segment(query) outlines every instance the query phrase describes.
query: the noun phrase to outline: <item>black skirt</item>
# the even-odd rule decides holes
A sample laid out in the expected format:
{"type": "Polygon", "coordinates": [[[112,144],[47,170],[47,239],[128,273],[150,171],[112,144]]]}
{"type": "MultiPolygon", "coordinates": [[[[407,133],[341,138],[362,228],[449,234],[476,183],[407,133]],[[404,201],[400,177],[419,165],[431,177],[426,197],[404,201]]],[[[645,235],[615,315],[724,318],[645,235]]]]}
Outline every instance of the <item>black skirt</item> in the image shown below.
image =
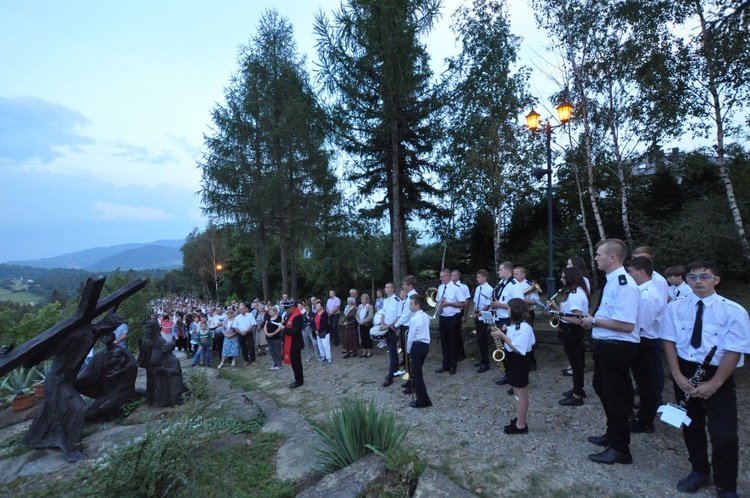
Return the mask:
{"type": "Polygon", "coordinates": [[[512,351],[510,352],[506,351],[508,383],[511,387],[522,388],[527,387],[529,383],[529,374],[531,365],[531,361],[528,355],[522,355],[512,351]]]}

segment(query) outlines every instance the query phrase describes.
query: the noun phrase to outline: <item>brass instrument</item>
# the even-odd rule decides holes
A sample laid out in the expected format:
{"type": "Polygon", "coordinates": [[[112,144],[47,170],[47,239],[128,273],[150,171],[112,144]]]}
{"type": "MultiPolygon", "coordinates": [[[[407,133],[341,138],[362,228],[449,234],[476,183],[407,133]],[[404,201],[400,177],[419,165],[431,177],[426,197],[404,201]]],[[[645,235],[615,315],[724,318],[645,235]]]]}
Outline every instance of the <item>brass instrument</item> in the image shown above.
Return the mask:
{"type": "Polygon", "coordinates": [[[532,280],[532,284],[523,291],[524,296],[526,296],[536,291],[539,295],[543,295],[543,291],[537,282],[532,280]]]}
{"type": "Polygon", "coordinates": [[[435,319],[439,313],[443,303],[445,300],[445,295],[438,304],[436,300],[438,289],[433,287],[427,289],[425,296],[425,300],[428,305],[435,308],[435,312],[431,317],[431,319],[435,319]]]}
{"type": "MultiPolygon", "coordinates": [[[[493,337],[496,346],[496,350],[492,354],[492,358],[497,364],[499,370],[504,371],[504,367],[503,363],[506,355],[502,339],[493,337]]],[[[496,330],[500,330],[494,327],[489,331],[496,330]]]]}

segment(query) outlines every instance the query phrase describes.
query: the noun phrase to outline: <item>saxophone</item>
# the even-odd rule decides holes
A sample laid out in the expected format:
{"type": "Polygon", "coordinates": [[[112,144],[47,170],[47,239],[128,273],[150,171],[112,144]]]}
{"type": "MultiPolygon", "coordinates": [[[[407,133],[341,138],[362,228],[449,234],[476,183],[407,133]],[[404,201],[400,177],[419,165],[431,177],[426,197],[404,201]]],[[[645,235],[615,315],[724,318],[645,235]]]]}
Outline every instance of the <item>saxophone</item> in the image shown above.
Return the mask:
{"type": "MultiPolygon", "coordinates": [[[[502,339],[493,337],[496,347],[492,354],[492,358],[497,364],[499,370],[504,371],[505,369],[503,363],[505,359],[505,352],[504,345],[502,339]]],[[[493,327],[492,330],[498,330],[497,327],[493,327]]]]}

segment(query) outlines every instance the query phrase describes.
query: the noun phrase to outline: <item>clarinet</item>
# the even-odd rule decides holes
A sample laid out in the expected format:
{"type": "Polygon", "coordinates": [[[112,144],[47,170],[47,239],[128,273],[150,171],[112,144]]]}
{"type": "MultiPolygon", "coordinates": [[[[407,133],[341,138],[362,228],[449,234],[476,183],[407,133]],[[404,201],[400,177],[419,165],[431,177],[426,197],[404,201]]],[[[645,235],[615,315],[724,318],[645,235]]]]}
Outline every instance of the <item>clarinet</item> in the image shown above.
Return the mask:
{"type": "MultiPolygon", "coordinates": [[[[708,367],[717,349],[717,345],[714,345],[709,352],[705,358],[703,363],[699,365],[692,377],[689,379],[689,383],[694,387],[697,387],[700,382],[702,381],[708,367]]],[[[679,404],[680,407],[685,408],[690,398],[689,394],[685,393],[685,397],[679,404]]]]}

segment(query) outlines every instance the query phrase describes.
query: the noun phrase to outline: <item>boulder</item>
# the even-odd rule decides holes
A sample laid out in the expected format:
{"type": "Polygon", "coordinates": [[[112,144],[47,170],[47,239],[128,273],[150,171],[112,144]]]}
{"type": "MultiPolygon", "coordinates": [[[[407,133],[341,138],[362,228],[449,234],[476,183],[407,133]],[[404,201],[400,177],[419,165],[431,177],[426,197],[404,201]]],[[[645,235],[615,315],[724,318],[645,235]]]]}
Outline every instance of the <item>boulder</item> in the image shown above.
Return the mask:
{"type": "Polygon", "coordinates": [[[460,487],[443,474],[431,468],[427,468],[420,477],[414,494],[414,498],[474,498],[477,496],[460,487]]]}
{"type": "Polygon", "coordinates": [[[386,465],[383,459],[374,453],[370,453],[345,468],[326,476],[315,485],[298,494],[298,498],[315,498],[319,497],[334,498],[355,498],[360,495],[368,484],[384,479],[386,471],[386,465]]]}

